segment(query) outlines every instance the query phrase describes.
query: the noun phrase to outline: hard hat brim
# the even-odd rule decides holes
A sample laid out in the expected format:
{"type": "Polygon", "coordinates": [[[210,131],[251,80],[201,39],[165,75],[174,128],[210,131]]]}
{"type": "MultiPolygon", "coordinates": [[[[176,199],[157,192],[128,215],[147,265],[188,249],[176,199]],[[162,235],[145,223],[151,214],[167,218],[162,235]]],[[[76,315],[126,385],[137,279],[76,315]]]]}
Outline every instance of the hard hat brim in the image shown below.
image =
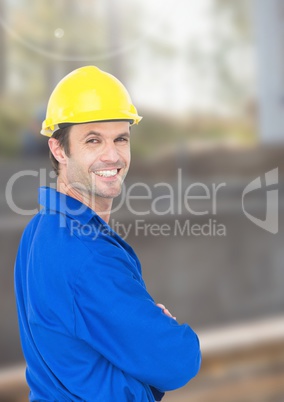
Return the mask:
{"type": "Polygon", "coordinates": [[[129,121],[131,125],[137,124],[141,121],[142,117],[137,115],[138,114],[133,114],[128,111],[121,113],[115,115],[110,112],[106,111],[103,114],[100,110],[100,118],[95,118],[94,113],[95,112],[91,112],[91,116],[88,117],[89,113],[82,113],[76,116],[76,119],[65,121],[67,122],[61,122],[56,124],[52,124],[47,120],[44,121],[42,125],[42,129],[40,133],[45,136],[51,137],[54,132],[61,128],[73,125],[80,124],[92,123],[97,122],[123,121],[129,121]],[[108,117],[111,115],[115,116],[111,118],[108,117]]]}

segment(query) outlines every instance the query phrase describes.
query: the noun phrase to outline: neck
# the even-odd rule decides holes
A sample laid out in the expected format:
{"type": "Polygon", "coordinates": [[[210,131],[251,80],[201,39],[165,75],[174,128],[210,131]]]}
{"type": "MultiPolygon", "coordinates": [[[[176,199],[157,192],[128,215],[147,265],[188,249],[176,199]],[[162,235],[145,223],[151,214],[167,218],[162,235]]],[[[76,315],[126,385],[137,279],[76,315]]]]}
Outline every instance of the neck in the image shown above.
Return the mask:
{"type": "Polygon", "coordinates": [[[77,189],[67,185],[58,177],[57,184],[57,191],[67,195],[79,201],[94,211],[102,219],[108,224],[110,219],[110,214],[113,200],[111,199],[101,197],[86,193],[82,193],[77,189]]]}

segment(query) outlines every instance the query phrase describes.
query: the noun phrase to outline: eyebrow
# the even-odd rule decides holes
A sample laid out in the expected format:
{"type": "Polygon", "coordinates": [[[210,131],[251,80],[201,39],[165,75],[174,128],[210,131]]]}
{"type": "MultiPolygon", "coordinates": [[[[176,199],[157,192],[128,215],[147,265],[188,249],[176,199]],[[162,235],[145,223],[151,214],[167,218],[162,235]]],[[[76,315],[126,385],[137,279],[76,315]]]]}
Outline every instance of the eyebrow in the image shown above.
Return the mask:
{"type": "MultiPolygon", "coordinates": [[[[99,132],[93,130],[89,131],[89,132],[85,134],[84,138],[86,139],[88,137],[92,135],[94,135],[98,137],[102,137],[103,135],[99,132]]],[[[119,134],[118,134],[115,136],[116,138],[121,137],[130,137],[130,132],[124,132],[119,134]]]]}
{"type": "Polygon", "coordinates": [[[85,135],[84,133],[84,138],[87,138],[88,136],[95,135],[101,137],[101,134],[100,133],[93,130],[90,131],[88,131],[85,135]]]}

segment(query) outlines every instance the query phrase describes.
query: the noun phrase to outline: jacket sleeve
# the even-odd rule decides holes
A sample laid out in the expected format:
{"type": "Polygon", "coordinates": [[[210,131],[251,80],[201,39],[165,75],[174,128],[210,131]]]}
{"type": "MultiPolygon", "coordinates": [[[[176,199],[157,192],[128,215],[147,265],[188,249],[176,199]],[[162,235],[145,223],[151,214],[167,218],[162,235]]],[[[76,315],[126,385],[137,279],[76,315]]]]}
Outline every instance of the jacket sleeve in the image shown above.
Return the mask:
{"type": "Polygon", "coordinates": [[[84,261],[75,288],[74,308],[75,320],[75,334],[100,353],[114,365],[140,381],[149,385],[161,391],[173,390],[186,384],[199,370],[201,358],[198,337],[187,324],[179,325],[177,321],[165,315],[154,301],[129,265],[129,261],[124,251],[118,247],[112,246],[109,250],[103,249],[84,261]]]}

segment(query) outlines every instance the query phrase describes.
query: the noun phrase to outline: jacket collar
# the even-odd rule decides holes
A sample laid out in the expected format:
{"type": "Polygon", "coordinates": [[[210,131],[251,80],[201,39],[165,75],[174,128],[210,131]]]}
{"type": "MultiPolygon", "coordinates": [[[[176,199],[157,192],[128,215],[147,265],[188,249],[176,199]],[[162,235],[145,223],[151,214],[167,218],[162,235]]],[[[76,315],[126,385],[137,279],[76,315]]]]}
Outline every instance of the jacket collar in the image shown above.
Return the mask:
{"type": "Polygon", "coordinates": [[[52,188],[48,187],[40,187],[38,200],[40,205],[41,205],[48,211],[55,211],[63,214],[73,219],[79,221],[83,225],[87,224],[94,216],[98,216],[94,211],[84,204],[79,201],[52,188]]]}

